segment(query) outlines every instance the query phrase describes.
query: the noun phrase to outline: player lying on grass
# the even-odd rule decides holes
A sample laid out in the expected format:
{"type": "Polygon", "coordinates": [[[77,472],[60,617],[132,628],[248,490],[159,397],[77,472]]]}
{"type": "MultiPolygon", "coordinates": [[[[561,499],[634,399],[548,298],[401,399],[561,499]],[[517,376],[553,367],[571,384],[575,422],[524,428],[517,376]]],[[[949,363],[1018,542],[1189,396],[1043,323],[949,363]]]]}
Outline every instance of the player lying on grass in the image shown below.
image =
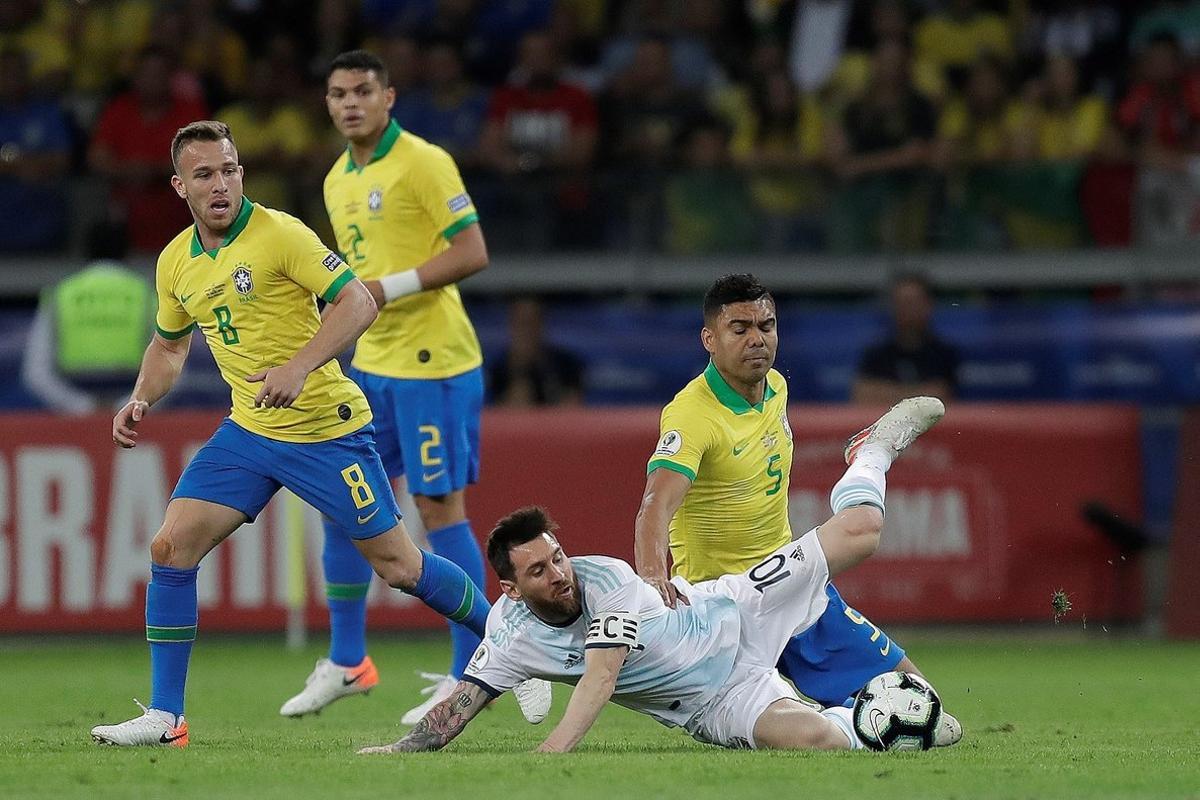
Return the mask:
{"type": "Polygon", "coordinates": [[[792,636],[817,622],[829,602],[825,588],[830,579],[873,554],[880,542],[885,473],[901,450],[940,419],[945,408],[934,398],[913,398],[898,404],[854,440],[859,450],[845,476],[863,487],[864,503],[841,510],[822,525],[778,549],[745,572],[691,585],[681,577],[672,578],[675,589],[690,601],[670,610],[657,590],[622,560],[601,556],[567,557],[554,534],[556,527],[542,508],[526,507],[501,520],[488,539],[487,555],[505,593],[490,611],[486,635],[450,698],[434,707],[405,737],[390,745],[363,749],[363,754],[437,750],[450,742],[489,701],[532,676],[576,685],[563,718],[538,749],[543,752],[569,752],[581,741],[609,700],[645,714],[670,727],[680,726],[698,740],[731,748],[852,749],[863,746],[854,731],[849,708],[838,706],[819,711],[803,702],[775,668],[781,652],[792,636]]]}

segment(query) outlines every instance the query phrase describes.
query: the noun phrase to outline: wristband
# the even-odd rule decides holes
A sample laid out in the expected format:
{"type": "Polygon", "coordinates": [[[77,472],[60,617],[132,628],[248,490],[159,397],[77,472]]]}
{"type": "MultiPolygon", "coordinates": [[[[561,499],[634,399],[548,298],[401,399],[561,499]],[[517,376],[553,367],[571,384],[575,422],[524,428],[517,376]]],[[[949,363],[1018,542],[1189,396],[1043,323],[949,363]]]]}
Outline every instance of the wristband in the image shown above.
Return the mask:
{"type": "Polygon", "coordinates": [[[401,272],[387,275],[379,279],[386,303],[397,298],[419,292],[423,290],[419,275],[415,268],[401,272]]]}

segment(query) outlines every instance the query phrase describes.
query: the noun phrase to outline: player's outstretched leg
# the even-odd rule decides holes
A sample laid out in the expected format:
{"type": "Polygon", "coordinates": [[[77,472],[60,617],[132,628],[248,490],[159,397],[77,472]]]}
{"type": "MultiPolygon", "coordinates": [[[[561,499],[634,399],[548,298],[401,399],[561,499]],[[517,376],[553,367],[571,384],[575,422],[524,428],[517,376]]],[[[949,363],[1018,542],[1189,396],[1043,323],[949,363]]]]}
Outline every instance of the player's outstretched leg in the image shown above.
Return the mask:
{"type": "Polygon", "coordinates": [[[311,713],[317,713],[332,702],[353,694],[367,694],[379,681],[378,671],[366,651],[366,605],[373,569],[344,531],[325,517],[324,526],[324,543],[322,556],[330,621],[330,649],[327,657],[318,660],[303,689],[283,704],[279,714],[289,717],[298,717],[311,713]]]}
{"type": "Polygon", "coordinates": [[[91,731],[92,739],[101,744],[123,746],[164,746],[185,747],[188,743],[188,727],[184,715],[184,693],[191,651],[197,628],[197,578],[199,562],[212,547],[230,534],[245,521],[246,515],[240,511],[214,503],[177,496],[168,506],[164,522],[151,544],[151,579],[146,592],[146,635],[151,651],[152,694],[149,708],[141,705],[143,715],[118,724],[95,726],[91,731]]]}
{"type": "MultiPolygon", "coordinates": [[[[850,468],[831,492],[831,508],[836,512],[858,505],[874,505],[883,509],[884,482],[883,475],[900,453],[941,419],[945,412],[944,405],[939,399],[931,397],[914,397],[899,402],[873,424],[849,439],[843,455],[850,468]]],[[[962,739],[962,728],[957,719],[945,711],[935,736],[934,746],[950,746],[962,739]]],[[[921,674],[913,662],[904,654],[898,664],[889,668],[921,674]]]]}

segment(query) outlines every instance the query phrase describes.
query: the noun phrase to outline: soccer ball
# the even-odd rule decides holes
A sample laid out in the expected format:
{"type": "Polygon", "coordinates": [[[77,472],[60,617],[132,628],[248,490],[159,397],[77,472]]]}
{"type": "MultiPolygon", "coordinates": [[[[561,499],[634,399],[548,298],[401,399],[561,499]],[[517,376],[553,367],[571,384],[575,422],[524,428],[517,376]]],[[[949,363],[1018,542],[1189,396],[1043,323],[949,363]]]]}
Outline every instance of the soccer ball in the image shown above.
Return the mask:
{"type": "Polygon", "coordinates": [[[872,678],[858,694],[853,709],[853,724],[860,738],[870,749],[880,751],[926,750],[933,746],[934,736],[941,719],[942,707],[940,699],[932,686],[921,677],[903,672],[888,672],[872,678]]]}

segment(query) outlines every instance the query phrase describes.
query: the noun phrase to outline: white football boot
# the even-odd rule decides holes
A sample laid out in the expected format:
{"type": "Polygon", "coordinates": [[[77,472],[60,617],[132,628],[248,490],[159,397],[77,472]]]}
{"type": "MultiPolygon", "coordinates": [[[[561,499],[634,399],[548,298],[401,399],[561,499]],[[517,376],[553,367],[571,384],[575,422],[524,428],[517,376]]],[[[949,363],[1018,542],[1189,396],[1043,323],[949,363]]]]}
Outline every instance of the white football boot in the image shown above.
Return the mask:
{"type": "Polygon", "coordinates": [[[962,739],[963,731],[961,724],[955,717],[943,710],[939,724],[935,732],[933,744],[934,747],[947,747],[955,744],[962,739]]]}
{"type": "Polygon", "coordinates": [[[355,694],[367,693],[380,682],[378,672],[370,657],[366,656],[360,664],[352,667],[344,667],[336,664],[327,658],[322,658],[317,661],[313,671],[306,680],[304,689],[298,694],[286,701],[280,709],[280,715],[288,717],[300,717],[310,713],[318,713],[324,708],[340,698],[355,694]]]}
{"type": "Polygon", "coordinates": [[[535,725],[541,723],[549,713],[552,702],[552,686],[550,682],[541,679],[531,678],[515,686],[513,690],[523,716],[531,724],[535,725]]]}
{"type": "Polygon", "coordinates": [[[407,711],[401,718],[401,724],[408,725],[415,725],[433,708],[450,697],[458,682],[453,676],[435,673],[420,672],[419,675],[425,680],[430,681],[430,685],[421,690],[422,694],[428,695],[427,699],[417,706],[407,711]]]}
{"type": "Polygon", "coordinates": [[[945,408],[941,400],[934,397],[915,397],[900,401],[884,414],[872,425],[856,434],[848,440],[844,452],[845,463],[852,464],[860,448],[868,444],[882,444],[892,455],[893,459],[897,456],[922,434],[926,432],[944,416],[945,408]]]}
{"type": "Polygon", "coordinates": [[[183,716],[156,709],[148,709],[135,699],[134,701],[143,711],[143,715],[115,725],[99,725],[92,728],[91,733],[93,740],[99,744],[117,746],[168,746],[182,748],[188,745],[188,726],[183,716]]]}

